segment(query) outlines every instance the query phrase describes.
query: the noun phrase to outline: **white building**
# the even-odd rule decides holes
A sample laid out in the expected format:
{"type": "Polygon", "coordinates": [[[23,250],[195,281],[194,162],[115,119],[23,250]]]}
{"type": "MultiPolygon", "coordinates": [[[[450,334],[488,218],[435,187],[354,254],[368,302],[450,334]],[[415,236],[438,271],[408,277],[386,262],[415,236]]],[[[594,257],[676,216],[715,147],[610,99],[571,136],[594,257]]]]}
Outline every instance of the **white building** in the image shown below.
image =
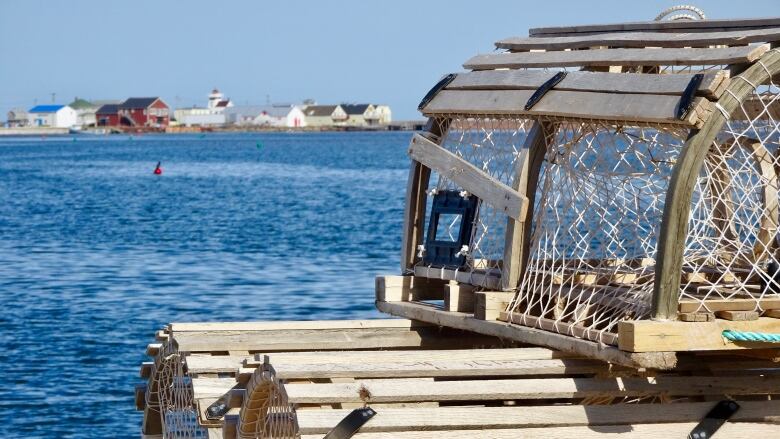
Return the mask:
{"type": "Polygon", "coordinates": [[[306,119],[301,107],[294,105],[262,105],[260,106],[238,106],[230,107],[225,110],[226,121],[228,124],[294,128],[307,126],[306,119]]]}
{"type": "Polygon", "coordinates": [[[207,107],[197,107],[178,109],[174,110],[174,117],[179,125],[190,126],[218,126],[226,124],[225,109],[233,107],[233,103],[215,88],[208,96],[207,107]]]}
{"type": "Polygon", "coordinates": [[[77,112],[69,106],[61,105],[38,105],[28,111],[28,117],[29,125],[33,126],[48,127],[69,128],[77,124],[77,112]]]}

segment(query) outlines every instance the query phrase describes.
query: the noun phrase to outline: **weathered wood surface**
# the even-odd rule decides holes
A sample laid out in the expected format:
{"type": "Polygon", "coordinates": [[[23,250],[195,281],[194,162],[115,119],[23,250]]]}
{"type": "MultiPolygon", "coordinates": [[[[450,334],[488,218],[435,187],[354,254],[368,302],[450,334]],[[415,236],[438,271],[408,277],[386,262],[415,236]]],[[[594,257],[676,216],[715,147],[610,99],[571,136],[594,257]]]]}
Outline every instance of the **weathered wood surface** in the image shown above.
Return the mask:
{"type": "Polygon", "coordinates": [[[375,279],[375,290],[376,300],[383,301],[409,301],[432,300],[442,300],[444,296],[444,289],[446,281],[439,279],[411,276],[389,276],[377,276],[375,279]]]}
{"type": "MultiPolygon", "coordinates": [[[[698,422],[681,423],[648,424],[626,425],[607,425],[595,428],[585,426],[544,428],[514,429],[451,430],[374,433],[359,433],[353,436],[354,439],[449,439],[453,438],[470,439],[561,439],[597,439],[624,438],[639,439],[682,438],[687,437],[698,422]]],[[[777,433],[778,425],[766,423],[726,423],[718,430],[718,436],[734,439],[755,439],[759,437],[771,437],[777,433]]],[[[322,435],[303,435],[300,439],[321,439],[322,435]]]]}
{"type": "Polygon", "coordinates": [[[428,115],[440,114],[511,115],[524,116],[528,115],[537,116],[541,115],[574,118],[610,120],[696,126],[700,126],[712,111],[712,105],[706,98],[698,97],[694,99],[693,106],[696,110],[690,111],[683,120],[677,119],[676,112],[680,101],[680,97],[665,95],[633,94],[611,94],[607,93],[560,91],[553,89],[545,94],[543,98],[528,111],[523,107],[533,94],[533,90],[443,90],[421,111],[428,115]]]}
{"type": "Polygon", "coordinates": [[[411,158],[452,181],[463,189],[476,196],[496,209],[515,219],[523,220],[526,214],[527,198],[464,159],[452,153],[418,134],[414,134],[408,151],[411,158]]]}
{"type": "Polygon", "coordinates": [[[749,342],[733,342],[723,338],[722,332],[728,329],[740,331],[746,331],[780,333],[780,320],[766,317],[751,321],[731,321],[719,319],[709,322],[656,321],[648,320],[619,322],[619,340],[618,345],[621,350],[632,352],[674,351],[705,351],[778,348],[778,344],[749,342]]]}
{"type": "Polygon", "coordinates": [[[528,315],[506,312],[501,312],[499,315],[499,320],[520,325],[543,329],[547,331],[551,331],[573,336],[575,337],[616,346],[618,342],[617,334],[606,332],[602,333],[598,331],[576,324],[528,315]]]}
{"type": "MultiPolygon", "coordinates": [[[[681,96],[693,77],[693,74],[650,74],[628,73],[586,72],[568,72],[565,78],[555,86],[555,90],[564,91],[585,91],[614,93],[669,95],[681,96]]],[[[452,90],[536,90],[553,76],[555,72],[535,70],[480,70],[460,73],[445,89],[452,90]]],[[[707,72],[695,95],[710,98],[718,98],[729,82],[728,73],[722,70],[707,72]]]]}
{"type": "Polygon", "coordinates": [[[766,43],[780,41],[780,27],[769,27],[758,29],[731,31],[688,33],[627,32],[597,34],[584,36],[528,37],[513,37],[501,40],[496,43],[497,48],[520,51],[533,50],[551,50],[579,49],[603,46],[623,48],[641,48],[650,47],[671,48],[704,47],[719,45],[734,46],[742,46],[752,43],[761,42],[766,43]]]}
{"type": "Polygon", "coordinates": [[[644,367],[656,369],[669,369],[676,366],[676,354],[672,352],[628,353],[613,347],[604,346],[597,343],[551,332],[497,321],[478,320],[469,314],[442,311],[434,306],[410,302],[377,302],[376,307],[381,311],[392,315],[424,321],[447,327],[457,328],[514,341],[548,347],[575,354],[630,367],[644,367]]]}
{"type": "Polygon", "coordinates": [[[471,359],[409,360],[403,354],[394,359],[384,362],[362,362],[358,360],[350,362],[336,362],[312,364],[285,363],[272,356],[271,366],[277,378],[286,379],[375,378],[455,377],[536,376],[558,376],[568,374],[606,373],[609,369],[606,363],[596,360],[570,359],[554,359],[534,360],[505,358],[501,359],[486,358],[478,360],[471,359]]]}
{"type": "Polygon", "coordinates": [[[392,362],[401,360],[419,362],[429,361],[438,362],[449,360],[454,361],[473,361],[492,360],[496,361],[513,360],[517,361],[526,360],[550,360],[566,358],[578,358],[569,354],[547,348],[535,347],[517,348],[424,350],[382,351],[343,351],[321,352],[289,352],[266,354],[256,354],[255,359],[259,364],[300,364],[304,365],[323,364],[347,364],[358,362],[367,364],[392,362]]]}
{"type": "Polygon", "coordinates": [[[483,401],[496,400],[577,398],[598,397],[634,397],[654,395],[678,396],[727,394],[732,396],[762,393],[780,393],[780,376],[661,376],[650,378],[619,378],[611,379],[589,378],[544,378],[442,381],[419,380],[374,380],[367,382],[316,384],[291,384],[284,387],[290,403],[327,404],[345,402],[362,403],[440,401],[483,401]]]}
{"type": "Polygon", "coordinates": [[[486,320],[491,321],[496,320],[500,317],[500,313],[505,310],[514,297],[516,293],[507,291],[495,292],[484,291],[475,293],[474,317],[479,320],[486,320]]]}
{"type": "Polygon", "coordinates": [[[669,21],[630,22],[605,24],[542,27],[532,28],[528,31],[530,36],[561,36],[571,34],[584,35],[598,33],[650,31],[657,32],[702,32],[725,31],[736,31],[780,26],[780,17],[767,17],[765,18],[726,19],[689,20],[669,21]]]}
{"type": "MultiPolygon", "coordinates": [[[[703,127],[691,134],[674,166],[666,197],[657,248],[657,261],[652,304],[652,317],[657,320],[676,319],[677,315],[684,247],[688,233],[688,227],[693,191],[697,183],[701,169],[711,146],[726,122],[726,117],[717,110],[709,118],[703,127]]],[[[734,112],[740,107],[741,102],[753,93],[754,89],[750,84],[761,84],[780,71],[780,50],[774,49],[761,58],[761,63],[753,65],[740,75],[742,80],[733,79],[727,91],[717,102],[728,115],[734,112]]]]}
{"type": "Polygon", "coordinates": [[[173,323],[169,324],[169,331],[175,335],[185,332],[257,331],[312,330],[345,329],[393,328],[405,329],[428,325],[409,320],[401,319],[370,319],[366,320],[329,320],[301,321],[268,321],[246,322],[206,322],[184,323],[173,323]]]}
{"type": "Polygon", "coordinates": [[[769,45],[721,48],[643,49],[604,49],[546,52],[527,52],[488,54],[474,56],[463,64],[464,68],[476,70],[507,68],[514,69],[525,68],[594,66],[642,66],[707,65],[724,65],[750,63],[754,62],[769,49],[769,45]]]}
{"type": "MultiPolygon", "coordinates": [[[[535,428],[573,426],[593,426],[623,424],[697,422],[705,417],[713,405],[712,401],[695,403],[591,405],[511,407],[450,407],[403,409],[384,409],[361,428],[360,433],[379,432],[428,431],[455,429],[474,430],[497,428],[535,428]]],[[[338,410],[320,410],[298,411],[297,418],[301,434],[325,434],[351,411],[338,410]]],[[[728,422],[780,422],[780,401],[739,401],[740,409],[728,422]]]]}
{"type": "Polygon", "coordinates": [[[680,301],[678,307],[680,312],[687,313],[701,311],[708,311],[712,312],[724,310],[743,311],[751,311],[757,309],[757,306],[764,309],[780,308],[780,298],[774,298],[766,297],[761,299],[711,299],[703,301],[690,300],[690,299],[680,301]]]}
{"type": "Polygon", "coordinates": [[[464,271],[422,266],[416,266],[414,269],[414,276],[436,279],[441,279],[479,286],[494,290],[501,289],[501,278],[499,273],[482,273],[477,271],[469,273],[464,271]]]}

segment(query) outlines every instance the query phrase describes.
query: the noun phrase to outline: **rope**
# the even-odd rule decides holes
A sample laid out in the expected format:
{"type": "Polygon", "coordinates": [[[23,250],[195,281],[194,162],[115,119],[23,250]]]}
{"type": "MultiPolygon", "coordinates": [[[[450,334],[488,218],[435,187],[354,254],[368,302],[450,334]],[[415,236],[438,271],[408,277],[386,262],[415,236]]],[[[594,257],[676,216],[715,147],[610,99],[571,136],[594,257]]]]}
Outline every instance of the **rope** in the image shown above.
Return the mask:
{"type": "Polygon", "coordinates": [[[740,342],[759,342],[780,343],[780,334],[774,333],[765,333],[745,331],[728,330],[724,330],[721,335],[728,340],[740,342]]]}

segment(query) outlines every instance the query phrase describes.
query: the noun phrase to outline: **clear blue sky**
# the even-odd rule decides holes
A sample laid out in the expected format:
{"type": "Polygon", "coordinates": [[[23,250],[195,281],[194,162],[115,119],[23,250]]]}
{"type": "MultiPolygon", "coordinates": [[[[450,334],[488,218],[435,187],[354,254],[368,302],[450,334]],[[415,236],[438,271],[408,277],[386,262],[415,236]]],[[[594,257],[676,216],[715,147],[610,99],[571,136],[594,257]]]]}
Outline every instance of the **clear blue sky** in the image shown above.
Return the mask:
{"type": "MultiPolygon", "coordinates": [[[[529,27],[648,20],[665,8],[683,1],[575,0],[531,1],[366,1],[309,1],[95,0],[0,0],[0,121],[10,108],[50,102],[54,92],[58,103],[68,103],[76,96],[88,99],[120,99],[130,96],[161,96],[172,106],[203,105],[210,89],[216,85],[237,103],[264,103],[268,94],[272,102],[297,102],[310,97],[322,103],[362,101],[391,104],[396,119],[418,118],[416,104],[442,74],[461,70],[462,61],[479,52],[490,52],[494,40],[513,35],[526,35],[529,27]]],[[[780,16],[777,0],[733,1],[708,0],[695,2],[712,18],[780,16]]]]}

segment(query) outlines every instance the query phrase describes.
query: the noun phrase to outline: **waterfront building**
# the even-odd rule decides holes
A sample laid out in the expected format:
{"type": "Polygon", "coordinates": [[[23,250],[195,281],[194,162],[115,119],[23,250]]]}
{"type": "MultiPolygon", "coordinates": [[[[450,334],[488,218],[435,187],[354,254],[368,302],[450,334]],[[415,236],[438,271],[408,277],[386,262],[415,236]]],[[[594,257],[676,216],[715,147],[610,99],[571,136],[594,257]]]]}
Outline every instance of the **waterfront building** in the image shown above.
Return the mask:
{"type": "Polygon", "coordinates": [[[120,125],[119,114],[119,104],[108,103],[101,106],[96,111],[96,126],[116,126],[120,125]]]}
{"type": "Polygon", "coordinates": [[[389,125],[392,121],[392,111],[388,105],[375,105],[374,108],[375,117],[377,120],[379,125],[389,125]]]}
{"type": "Polygon", "coordinates": [[[343,123],[348,119],[348,115],[340,105],[308,105],[303,110],[305,118],[305,125],[311,127],[333,126],[339,123],[343,123]]]}
{"type": "Polygon", "coordinates": [[[137,97],[133,98],[129,98],[122,103],[118,107],[119,124],[124,125],[140,127],[146,127],[163,128],[168,126],[170,121],[170,115],[168,105],[158,97],[137,97]]]}
{"type": "Polygon", "coordinates": [[[234,106],[226,109],[225,112],[226,123],[236,125],[247,125],[296,128],[307,126],[306,118],[301,107],[296,105],[282,104],[277,104],[273,105],[247,106],[234,106]]]}
{"type": "Polygon", "coordinates": [[[46,127],[69,128],[77,124],[77,115],[75,110],[66,105],[38,105],[28,110],[28,124],[32,126],[46,127]]]}
{"type": "Polygon", "coordinates": [[[220,126],[226,124],[226,118],[225,113],[226,109],[233,107],[232,101],[224,96],[216,87],[208,96],[207,107],[200,107],[194,106],[190,108],[183,108],[174,110],[174,117],[179,125],[190,126],[220,126]]]}
{"type": "Polygon", "coordinates": [[[76,125],[84,127],[85,126],[93,126],[97,124],[96,113],[99,108],[100,107],[92,102],[76,97],[68,106],[72,108],[76,111],[77,117],[76,125]]]}
{"type": "Polygon", "coordinates": [[[378,125],[378,118],[375,112],[375,107],[371,104],[342,104],[339,106],[343,109],[347,116],[345,120],[339,122],[338,125],[355,126],[360,127],[378,125]]]}
{"type": "Polygon", "coordinates": [[[25,110],[20,108],[16,108],[11,110],[7,113],[7,118],[6,127],[13,128],[24,127],[29,125],[28,112],[25,110]]]}

